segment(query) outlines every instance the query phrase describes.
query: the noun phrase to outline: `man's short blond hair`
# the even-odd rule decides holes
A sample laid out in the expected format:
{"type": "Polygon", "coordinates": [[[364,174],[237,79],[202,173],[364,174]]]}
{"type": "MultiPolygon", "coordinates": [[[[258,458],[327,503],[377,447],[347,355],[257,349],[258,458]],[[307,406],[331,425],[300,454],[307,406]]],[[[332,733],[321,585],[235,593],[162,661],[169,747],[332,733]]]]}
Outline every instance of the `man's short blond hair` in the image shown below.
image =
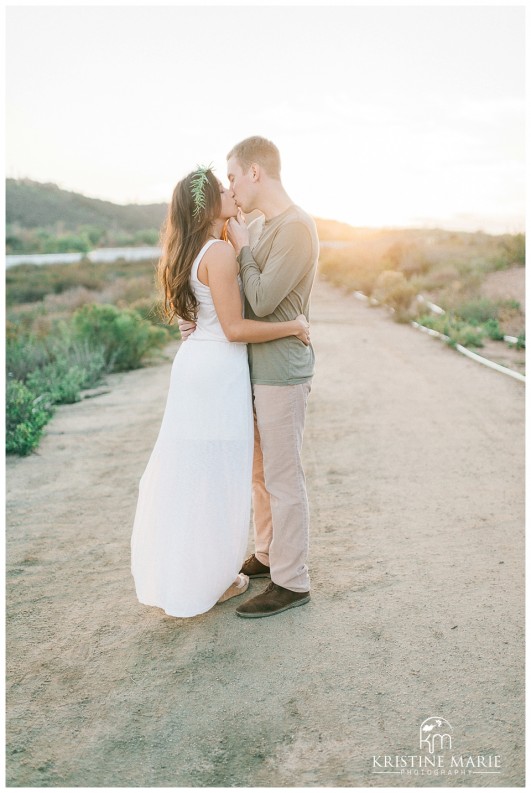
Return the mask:
{"type": "Polygon", "coordinates": [[[235,157],[239,162],[244,172],[247,172],[253,162],[261,166],[270,177],[276,179],[280,179],[280,174],[281,164],[279,151],[275,144],[265,138],[258,136],[254,136],[246,139],[235,145],[227,155],[227,160],[235,157]]]}

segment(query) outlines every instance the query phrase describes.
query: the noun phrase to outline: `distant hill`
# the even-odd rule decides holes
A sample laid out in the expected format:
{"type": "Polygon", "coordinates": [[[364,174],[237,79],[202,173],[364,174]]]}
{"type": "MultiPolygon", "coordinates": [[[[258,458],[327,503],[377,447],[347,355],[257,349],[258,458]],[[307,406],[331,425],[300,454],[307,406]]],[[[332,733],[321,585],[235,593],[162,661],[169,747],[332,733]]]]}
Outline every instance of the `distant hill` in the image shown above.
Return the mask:
{"type": "Polygon", "coordinates": [[[153,244],[158,240],[159,231],[167,210],[167,205],[162,203],[143,205],[130,204],[124,205],[87,197],[78,193],[64,190],[53,184],[25,180],[6,179],[6,248],[8,253],[86,251],[96,247],[153,244]]]}
{"type": "Polygon", "coordinates": [[[6,179],[6,224],[14,224],[27,229],[38,227],[55,228],[60,225],[66,230],[75,231],[81,225],[94,225],[107,229],[120,229],[131,232],[161,226],[168,205],[162,203],[143,205],[120,205],[97,199],[89,198],[81,194],[60,189],[57,185],[26,180],[6,179]]]}
{"type": "MultiPolygon", "coordinates": [[[[156,243],[167,209],[167,204],[162,203],[141,205],[137,204],[120,205],[107,201],[87,197],[78,193],[64,190],[52,183],[42,183],[27,179],[20,180],[6,179],[6,247],[8,253],[53,252],[72,250],[88,250],[95,247],[152,244],[156,243]]],[[[359,231],[348,224],[316,218],[320,240],[352,240],[359,231]]]]}

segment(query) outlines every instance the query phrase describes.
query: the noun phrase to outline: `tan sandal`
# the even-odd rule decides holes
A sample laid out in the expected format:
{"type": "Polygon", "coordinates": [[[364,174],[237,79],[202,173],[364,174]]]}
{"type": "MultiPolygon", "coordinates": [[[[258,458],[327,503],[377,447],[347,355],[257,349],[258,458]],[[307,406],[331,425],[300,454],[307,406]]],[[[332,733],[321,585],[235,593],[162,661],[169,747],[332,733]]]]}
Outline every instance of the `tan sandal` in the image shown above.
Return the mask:
{"type": "Polygon", "coordinates": [[[244,593],[247,589],[249,585],[249,578],[246,574],[239,573],[237,579],[233,583],[220,598],[217,603],[222,603],[229,599],[240,595],[244,593]]]}

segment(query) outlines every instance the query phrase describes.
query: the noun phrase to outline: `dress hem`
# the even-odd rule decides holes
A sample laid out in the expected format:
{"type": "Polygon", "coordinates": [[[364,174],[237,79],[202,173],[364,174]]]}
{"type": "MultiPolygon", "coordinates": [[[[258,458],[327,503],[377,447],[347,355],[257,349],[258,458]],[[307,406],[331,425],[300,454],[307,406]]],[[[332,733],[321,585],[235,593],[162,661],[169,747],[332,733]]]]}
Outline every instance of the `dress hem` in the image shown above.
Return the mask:
{"type": "Polygon", "coordinates": [[[167,611],[165,607],[159,604],[153,603],[149,603],[139,599],[138,600],[139,603],[147,607],[158,608],[164,611],[165,615],[181,619],[187,619],[202,615],[210,611],[217,603],[217,601],[203,610],[195,612],[192,614],[174,614],[167,611]]]}

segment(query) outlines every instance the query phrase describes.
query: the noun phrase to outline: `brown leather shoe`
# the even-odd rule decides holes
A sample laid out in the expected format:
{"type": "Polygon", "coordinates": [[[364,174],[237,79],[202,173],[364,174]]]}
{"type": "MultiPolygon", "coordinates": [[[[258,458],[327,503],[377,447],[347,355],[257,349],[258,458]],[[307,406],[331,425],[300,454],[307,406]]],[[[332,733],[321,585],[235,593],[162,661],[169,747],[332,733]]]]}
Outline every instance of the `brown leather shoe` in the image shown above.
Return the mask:
{"type": "Polygon", "coordinates": [[[310,592],[295,592],[271,582],[267,588],[259,595],[248,600],[236,609],[238,616],[246,618],[257,618],[271,616],[291,608],[305,604],[310,600],[310,592]]]}
{"type": "Polygon", "coordinates": [[[240,573],[246,575],[250,578],[257,578],[270,577],[270,568],[259,561],[253,553],[243,564],[240,573]]]}

